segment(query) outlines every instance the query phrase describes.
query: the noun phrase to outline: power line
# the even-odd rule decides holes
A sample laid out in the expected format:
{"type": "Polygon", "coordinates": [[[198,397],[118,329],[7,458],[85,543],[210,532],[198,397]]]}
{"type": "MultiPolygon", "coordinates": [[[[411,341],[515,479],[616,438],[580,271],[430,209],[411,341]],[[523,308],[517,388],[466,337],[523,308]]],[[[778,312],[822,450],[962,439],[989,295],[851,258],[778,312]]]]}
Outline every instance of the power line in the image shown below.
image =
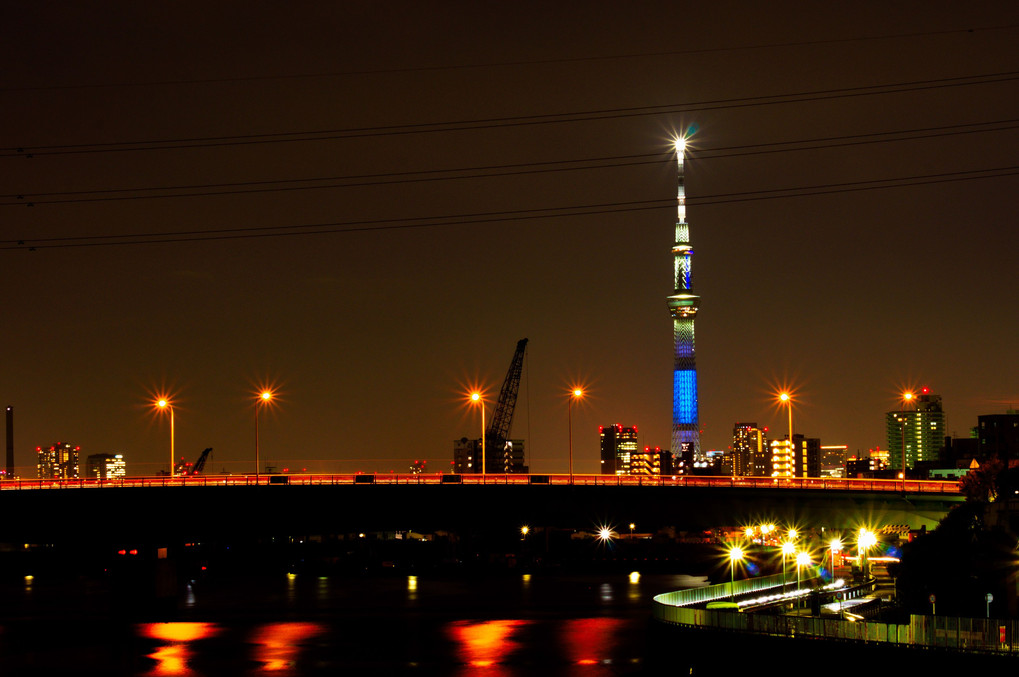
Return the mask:
{"type": "Polygon", "coordinates": [[[640,53],[549,59],[538,59],[470,64],[423,66],[385,69],[370,69],[314,73],[164,80],[156,81],[27,86],[19,87],[0,87],[0,92],[20,92],[168,86],[295,80],[377,75],[403,74],[543,65],[565,64],[666,57],[744,51],[892,40],[909,38],[941,36],[1015,30],[1019,24],[992,26],[839,38],[740,45],[640,53]]]}
{"type": "Polygon", "coordinates": [[[591,169],[618,168],[661,163],[667,157],[661,153],[574,160],[565,160],[453,169],[443,169],[344,176],[318,177],[241,182],[150,187],[129,189],[110,189],[11,194],[0,195],[0,198],[16,200],[7,202],[0,202],[0,206],[52,204],[149,199],[279,192],[346,187],[360,187],[422,182],[482,178],[494,178],[510,176],[591,169]],[[141,194],[158,191],[165,194],[141,194]],[[126,195],[110,195],[115,193],[129,193],[126,195]],[[73,196],[64,199],[58,196],[73,196]]]}
{"type": "Polygon", "coordinates": [[[698,111],[785,104],[999,83],[1019,80],[1019,71],[1005,72],[823,90],[712,100],[681,104],[669,104],[521,116],[510,116],[481,119],[308,131],[112,142],[105,142],[36,146],[25,145],[0,148],[0,157],[22,157],[197,148],[342,139],[474,130],[673,114],[698,111]]]}
{"type": "MultiPolygon", "coordinates": [[[[13,201],[0,202],[0,206],[33,206],[43,204],[59,204],[229,195],[401,184],[422,182],[487,178],[592,169],[618,168],[660,163],[669,156],[658,153],[646,154],[443,169],[341,176],[331,176],[253,181],[68,191],[28,192],[17,194],[0,194],[0,198],[13,201]]],[[[771,153],[821,149],[945,137],[966,134],[1002,131],[1019,128],[1019,119],[1003,120],[914,129],[702,149],[692,149],[693,158],[704,160],[771,153]]]]}
{"type": "Polygon", "coordinates": [[[701,206],[790,197],[803,197],[847,192],[904,187],[1009,176],[1019,174],[1019,165],[987,169],[967,170],[945,173],[857,181],[755,191],[723,193],[686,199],[687,206],[701,206]]]}
{"type": "MultiPolygon", "coordinates": [[[[595,215],[661,209],[675,204],[674,200],[639,201],[469,214],[310,224],[199,230],[144,234],[87,236],[10,240],[1,241],[0,250],[25,250],[156,244],[328,234],[415,229],[484,223],[514,222],[537,219],[595,215]]],[[[688,199],[687,204],[691,206],[726,204],[758,200],[812,196],[963,181],[1019,175],[1019,165],[998,168],[872,180],[710,195],[688,199]]]]}
{"type": "Polygon", "coordinates": [[[587,205],[434,216],[274,226],[211,229],[126,235],[72,236],[52,238],[24,238],[12,240],[0,240],[0,250],[57,248],[143,244],[255,238],[321,234],[412,229],[538,219],[552,217],[577,216],[657,209],[675,204],[675,200],[654,200],[608,203],[587,205]]]}

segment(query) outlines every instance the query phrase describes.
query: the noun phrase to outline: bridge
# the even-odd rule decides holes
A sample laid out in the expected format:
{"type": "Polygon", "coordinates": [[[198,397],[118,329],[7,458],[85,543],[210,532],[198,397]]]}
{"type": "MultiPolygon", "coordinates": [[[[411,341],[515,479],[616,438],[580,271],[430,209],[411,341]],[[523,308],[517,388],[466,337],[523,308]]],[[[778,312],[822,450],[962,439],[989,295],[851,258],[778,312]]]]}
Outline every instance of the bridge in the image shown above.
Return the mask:
{"type": "Polygon", "coordinates": [[[585,530],[609,527],[623,532],[632,521],[645,533],[664,528],[693,531],[769,521],[848,530],[861,526],[902,525],[912,529],[931,528],[962,498],[957,482],[899,480],[677,476],[647,477],[603,475],[435,474],[255,475],[251,474],[128,478],[109,480],[10,480],[0,483],[1,540],[11,543],[88,538],[170,540],[213,538],[226,533],[240,538],[301,537],[308,535],[406,531],[428,533],[439,530],[458,532],[515,531],[522,526],[585,530]]]}

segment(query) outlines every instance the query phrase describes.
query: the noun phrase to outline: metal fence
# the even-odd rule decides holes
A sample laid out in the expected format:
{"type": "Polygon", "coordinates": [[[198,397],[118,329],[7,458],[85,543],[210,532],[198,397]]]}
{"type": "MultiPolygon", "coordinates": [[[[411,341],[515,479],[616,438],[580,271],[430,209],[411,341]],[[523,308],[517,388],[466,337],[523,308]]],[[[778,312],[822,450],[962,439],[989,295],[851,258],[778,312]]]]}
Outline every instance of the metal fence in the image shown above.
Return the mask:
{"type": "Polygon", "coordinates": [[[960,494],[958,481],[883,480],[871,479],[731,477],[685,476],[641,476],[545,474],[541,475],[519,474],[462,474],[456,475],[436,473],[408,474],[355,474],[224,474],[188,476],[164,476],[109,479],[64,479],[0,480],[0,490],[21,490],[111,487],[226,486],[240,486],[260,484],[318,485],[373,484],[550,485],[679,487],[698,488],[771,489],[918,493],[927,494],[960,494]]]}
{"type": "Polygon", "coordinates": [[[865,620],[855,622],[841,619],[746,613],[731,610],[696,608],[687,605],[729,597],[729,583],[658,595],[654,598],[653,617],[660,622],[683,626],[789,637],[799,636],[850,641],[892,644],[970,652],[1019,655],[1019,621],[1008,619],[988,619],[961,617],[911,615],[909,624],[885,623],[865,620]]]}

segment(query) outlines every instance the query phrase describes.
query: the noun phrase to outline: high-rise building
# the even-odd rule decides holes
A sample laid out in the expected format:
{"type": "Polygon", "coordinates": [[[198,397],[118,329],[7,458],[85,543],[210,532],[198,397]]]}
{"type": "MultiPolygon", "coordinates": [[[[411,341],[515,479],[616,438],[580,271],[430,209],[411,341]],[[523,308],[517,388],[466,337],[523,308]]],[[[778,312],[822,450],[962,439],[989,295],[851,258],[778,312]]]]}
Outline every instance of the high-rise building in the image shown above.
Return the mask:
{"type": "Polygon", "coordinates": [[[1019,459],[1019,413],[1013,410],[1005,414],[978,415],[978,424],[977,428],[980,456],[985,459],[996,457],[1006,463],[1010,460],[1019,459]]]}
{"type": "Polygon", "coordinates": [[[485,451],[485,461],[483,467],[481,455],[481,438],[472,439],[465,437],[454,441],[453,458],[451,464],[452,472],[460,474],[481,473],[492,474],[527,473],[529,469],[525,462],[525,451],[524,440],[506,440],[502,449],[491,449],[486,446],[485,451]]]}
{"type": "Polygon", "coordinates": [[[901,472],[903,465],[903,449],[905,449],[905,468],[913,468],[918,461],[939,461],[939,454],[944,445],[945,433],[944,415],[941,396],[930,394],[929,388],[925,388],[911,400],[915,409],[886,412],[886,426],[890,467],[901,472]]]}
{"type": "Polygon", "coordinates": [[[738,422],[734,424],[731,459],[732,467],[732,474],[739,476],[757,476],[770,475],[770,469],[766,474],[763,461],[768,454],[768,445],[766,430],[760,429],[755,422],[744,423],[738,422]]]}
{"type": "Polygon", "coordinates": [[[39,479],[79,479],[79,456],[80,448],[67,443],[60,442],[48,448],[37,447],[37,470],[39,479]]]}
{"type": "Polygon", "coordinates": [[[788,436],[781,440],[775,440],[771,442],[772,456],[771,454],[772,477],[781,478],[790,478],[795,476],[795,449],[793,443],[789,440],[788,436]]]}
{"type": "Polygon", "coordinates": [[[634,452],[630,458],[630,475],[653,476],[658,477],[661,473],[661,454],[660,450],[657,451],[645,446],[643,450],[634,452]]]}
{"type": "Polygon", "coordinates": [[[637,427],[625,427],[619,424],[607,426],[599,426],[601,474],[631,475],[633,456],[639,451],[637,427]]]}
{"type": "Polygon", "coordinates": [[[92,454],[87,457],[87,477],[104,480],[124,478],[126,475],[126,466],[123,455],[119,454],[114,455],[110,454],[92,454]]]}
{"type": "Polygon", "coordinates": [[[800,434],[794,434],[793,440],[795,449],[794,460],[794,476],[799,477],[821,477],[821,449],[820,438],[808,438],[800,434]]]}
{"type": "Polygon", "coordinates": [[[821,471],[822,475],[830,477],[845,477],[845,464],[848,457],[848,445],[821,445],[821,471]]]}
{"type": "Polygon", "coordinates": [[[672,430],[672,451],[680,458],[689,453],[695,461],[701,459],[698,414],[698,389],[695,356],[695,318],[698,310],[700,297],[693,293],[691,268],[693,249],[690,243],[689,227],[686,220],[684,159],[686,142],[682,137],[676,141],[676,153],[678,169],[677,220],[675,227],[675,241],[672,249],[674,260],[674,293],[666,299],[674,325],[673,415],[672,430]]]}

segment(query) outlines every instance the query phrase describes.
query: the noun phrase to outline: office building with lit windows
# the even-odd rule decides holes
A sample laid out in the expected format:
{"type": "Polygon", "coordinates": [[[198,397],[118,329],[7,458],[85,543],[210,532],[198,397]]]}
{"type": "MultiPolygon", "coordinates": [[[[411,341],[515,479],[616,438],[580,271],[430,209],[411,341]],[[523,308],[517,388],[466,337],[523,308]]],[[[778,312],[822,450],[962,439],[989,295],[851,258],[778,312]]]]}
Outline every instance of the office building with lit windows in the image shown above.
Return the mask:
{"type": "Polygon", "coordinates": [[[110,454],[92,454],[87,457],[87,477],[91,479],[98,479],[103,480],[124,478],[126,475],[126,465],[123,455],[119,454],[114,455],[110,454]]]}
{"type": "Polygon", "coordinates": [[[790,478],[794,476],[795,472],[795,448],[792,442],[787,438],[780,440],[775,440],[771,442],[771,476],[778,478],[790,478]]]}
{"type": "Polygon", "coordinates": [[[731,473],[736,476],[763,476],[770,475],[770,457],[766,429],[758,428],[757,424],[752,422],[746,423],[734,423],[731,459],[731,473]]]}
{"type": "Polygon", "coordinates": [[[79,479],[79,457],[80,447],[65,443],[59,442],[47,448],[36,447],[38,479],[79,479]]]}
{"type": "Polygon", "coordinates": [[[627,475],[632,474],[634,457],[639,449],[637,427],[625,427],[619,424],[607,426],[599,426],[601,474],[627,475]]]}
{"type": "Polygon", "coordinates": [[[481,438],[472,439],[464,437],[454,441],[453,456],[451,463],[451,472],[459,474],[483,473],[490,474],[529,473],[525,458],[525,445],[524,440],[506,440],[502,449],[496,450],[485,448],[485,461],[482,465],[481,444],[481,438]]]}
{"type": "Polygon", "coordinates": [[[920,394],[914,397],[907,408],[886,413],[886,426],[889,456],[889,466],[901,472],[903,465],[903,452],[907,470],[915,467],[917,462],[937,461],[945,440],[945,423],[941,396],[931,394],[928,388],[923,388],[920,394]]]}

